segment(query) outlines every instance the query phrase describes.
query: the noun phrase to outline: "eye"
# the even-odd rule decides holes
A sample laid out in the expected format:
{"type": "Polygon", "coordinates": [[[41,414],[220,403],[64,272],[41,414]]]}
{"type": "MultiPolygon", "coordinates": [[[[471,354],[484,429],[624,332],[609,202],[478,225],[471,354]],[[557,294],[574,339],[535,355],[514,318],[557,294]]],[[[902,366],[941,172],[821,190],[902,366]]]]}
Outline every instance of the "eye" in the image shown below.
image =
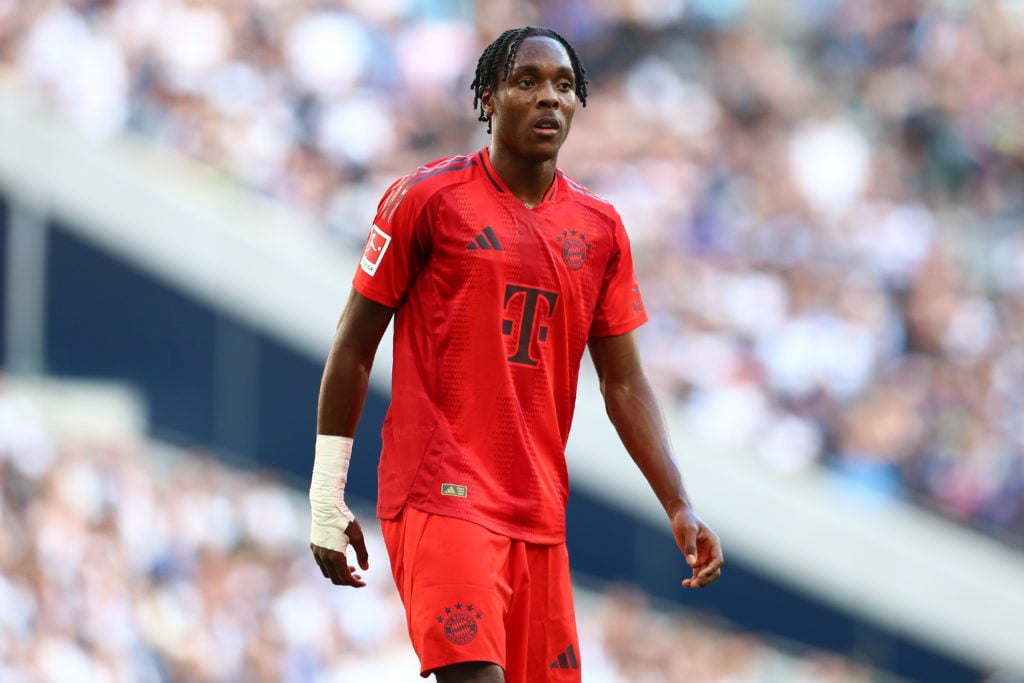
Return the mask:
{"type": "Polygon", "coordinates": [[[573,84],[568,81],[563,81],[558,84],[558,87],[562,90],[567,92],[573,90],[573,84]]]}
{"type": "Polygon", "coordinates": [[[526,78],[518,80],[517,85],[524,87],[532,87],[533,83],[532,79],[526,78]]]}

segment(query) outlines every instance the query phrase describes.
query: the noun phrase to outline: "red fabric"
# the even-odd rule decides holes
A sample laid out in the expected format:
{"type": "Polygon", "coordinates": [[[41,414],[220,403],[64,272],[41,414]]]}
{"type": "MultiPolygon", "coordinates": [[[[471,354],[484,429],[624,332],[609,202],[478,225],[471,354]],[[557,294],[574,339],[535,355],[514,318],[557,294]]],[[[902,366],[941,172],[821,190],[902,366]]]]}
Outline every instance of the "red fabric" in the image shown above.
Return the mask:
{"type": "Polygon", "coordinates": [[[573,414],[579,365],[589,337],[627,333],[647,320],[635,279],[628,240],[617,212],[559,170],[543,202],[531,211],[510,193],[490,166],[486,148],[478,153],[437,161],[396,182],[383,197],[353,285],[360,294],[387,306],[396,307],[392,401],[384,426],[379,475],[379,517],[394,518],[404,506],[476,522],[498,533],[538,544],[564,541],[564,512],[568,489],[564,452],[573,414]]]}
{"type": "Polygon", "coordinates": [[[396,519],[380,522],[396,583],[405,607],[410,638],[421,663],[421,675],[425,677],[437,668],[466,661],[482,661],[496,663],[504,669],[506,683],[579,682],[581,669],[566,545],[535,545],[496,534],[474,523],[406,508],[396,519]]]}

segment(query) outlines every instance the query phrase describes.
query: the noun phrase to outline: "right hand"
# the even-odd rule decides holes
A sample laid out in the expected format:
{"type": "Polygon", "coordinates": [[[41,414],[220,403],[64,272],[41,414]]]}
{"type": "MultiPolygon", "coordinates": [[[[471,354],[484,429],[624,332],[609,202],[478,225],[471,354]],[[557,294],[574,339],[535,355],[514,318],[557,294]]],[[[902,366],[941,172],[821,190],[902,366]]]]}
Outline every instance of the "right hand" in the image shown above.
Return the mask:
{"type": "MultiPolygon", "coordinates": [[[[361,587],[366,585],[360,574],[356,573],[356,567],[348,564],[347,555],[347,548],[343,545],[341,551],[335,550],[310,543],[310,547],[317,563],[324,577],[330,579],[333,584],[361,587]]],[[[356,557],[359,567],[364,571],[369,568],[368,554],[363,533],[357,520],[352,519],[345,529],[344,534],[348,539],[348,543],[356,552],[356,557]]]]}

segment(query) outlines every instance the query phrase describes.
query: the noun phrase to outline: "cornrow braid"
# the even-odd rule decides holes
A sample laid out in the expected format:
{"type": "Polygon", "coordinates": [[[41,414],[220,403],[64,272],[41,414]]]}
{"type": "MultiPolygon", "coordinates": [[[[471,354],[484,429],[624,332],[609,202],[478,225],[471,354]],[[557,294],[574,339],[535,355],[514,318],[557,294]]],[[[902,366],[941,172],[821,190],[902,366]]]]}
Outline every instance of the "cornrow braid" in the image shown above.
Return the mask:
{"type": "Polygon", "coordinates": [[[491,117],[483,111],[482,98],[485,90],[495,91],[499,82],[507,79],[519,46],[523,39],[535,36],[543,36],[553,38],[563,45],[569,56],[575,79],[575,93],[582,106],[586,107],[587,90],[586,71],[574,49],[565,38],[551,29],[540,27],[522,27],[505,31],[484,49],[478,61],[473,82],[470,87],[474,94],[473,107],[481,109],[478,120],[488,124],[487,132],[492,133],[491,117]],[[502,71],[499,75],[499,65],[502,71]]]}

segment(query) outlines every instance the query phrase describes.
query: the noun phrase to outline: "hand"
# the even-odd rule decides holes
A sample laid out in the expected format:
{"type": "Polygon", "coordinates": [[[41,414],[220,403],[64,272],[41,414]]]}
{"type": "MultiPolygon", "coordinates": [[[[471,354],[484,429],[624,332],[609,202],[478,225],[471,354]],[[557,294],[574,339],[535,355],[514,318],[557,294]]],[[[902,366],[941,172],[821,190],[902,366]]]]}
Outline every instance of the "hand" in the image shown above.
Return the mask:
{"type": "MultiPolygon", "coordinates": [[[[316,561],[325,578],[330,579],[333,584],[361,587],[366,585],[360,574],[355,573],[356,567],[348,564],[346,547],[342,546],[342,551],[330,549],[311,543],[310,546],[316,561]]],[[[364,571],[369,569],[368,554],[363,533],[357,520],[353,519],[345,529],[344,536],[348,536],[348,543],[356,552],[356,557],[359,567],[364,571]]]]}
{"type": "Polygon", "coordinates": [[[672,528],[678,545],[692,571],[692,576],[682,581],[683,587],[696,588],[708,585],[720,578],[724,559],[718,537],[691,509],[685,508],[675,513],[672,519],[672,528]]]}

